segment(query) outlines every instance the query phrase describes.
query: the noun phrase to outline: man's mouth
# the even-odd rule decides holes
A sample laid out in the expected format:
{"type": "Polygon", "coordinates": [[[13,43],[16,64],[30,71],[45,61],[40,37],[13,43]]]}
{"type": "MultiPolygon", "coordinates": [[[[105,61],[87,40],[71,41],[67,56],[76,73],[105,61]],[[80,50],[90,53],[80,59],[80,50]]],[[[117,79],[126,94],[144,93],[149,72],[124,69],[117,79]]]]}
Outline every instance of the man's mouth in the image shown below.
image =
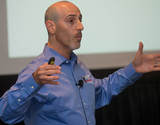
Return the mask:
{"type": "Polygon", "coordinates": [[[83,39],[82,38],[82,33],[80,33],[76,35],[76,38],[79,40],[83,39]]]}

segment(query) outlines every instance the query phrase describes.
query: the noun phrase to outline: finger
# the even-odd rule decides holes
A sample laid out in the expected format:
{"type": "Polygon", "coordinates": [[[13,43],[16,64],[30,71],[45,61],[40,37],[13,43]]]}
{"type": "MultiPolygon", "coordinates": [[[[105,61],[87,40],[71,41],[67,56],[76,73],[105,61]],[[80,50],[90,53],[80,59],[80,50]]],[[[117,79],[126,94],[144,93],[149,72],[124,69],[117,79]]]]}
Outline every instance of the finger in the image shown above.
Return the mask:
{"type": "Polygon", "coordinates": [[[53,64],[55,65],[51,65],[47,63],[43,64],[46,65],[49,67],[51,66],[53,68],[61,69],[61,67],[57,65],[53,64]]]}
{"type": "Polygon", "coordinates": [[[47,80],[58,80],[59,78],[59,76],[55,76],[57,75],[53,76],[46,76],[47,78],[47,80]]]}
{"type": "Polygon", "coordinates": [[[54,70],[59,69],[61,69],[61,67],[56,65],[47,65],[45,66],[46,70],[50,69],[54,70]]]}
{"type": "Polygon", "coordinates": [[[62,72],[59,70],[47,70],[42,72],[44,73],[42,74],[46,75],[59,74],[62,72]]]}
{"type": "Polygon", "coordinates": [[[59,70],[48,70],[48,74],[49,73],[48,75],[57,74],[60,74],[62,72],[59,70]]]}
{"type": "Polygon", "coordinates": [[[60,83],[58,81],[54,81],[59,79],[59,77],[57,76],[46,76],[45,79],[46,80],[46,84],[53,84],[58,85],[60,83]]]}
{"type": "Polygon", "coordinates": [[[48,70],[50,69],[51,70],[61,70],[61,67],[56,65],[48,65],[45,67],[47,71],[48,70]]]}
{"type": "Polygon", "coordinates": [[[37,72],[38,76],[43,76],[41,77],[45,76],[48,76],[54,74],[60,74],[62,72],[59,70],[46,70],[42,71],[39,71],[37,72]]]}
{"type": "Polygon", "coordinates": [[[49,84],[59,85],[59,82],[57,81],[51,81],[49,84]]]}
{"type": "Polygon", "coordinates": [[[160,67],[160,63],[156,63],[155,62],[154,67],[160,67]]]}
{"type": "Polygon", "coordinates": [[[139,47],[138,52],[141,54],[143,54],[143,43],[141,42],[139,42],[139,47]]]}
{"type": "Polygon", "coordinates": [[[160,66],[159,67],[155,67],[154,66],[153,71],[160,71],[160,66]]]}
{"type": "Polygon", "coordinates": [[[46,81],[46,85],[47,84],[59,85],[59,82],[57,81],[46,81]]]}
{"type": "Polygon", "coordinates": [[[41,76],[41,78],[44,82],[45,81],[58,80],[60,78],[58,76],[54,75],[55,76],[47,75],[43,75],[45,76],[41,76]]]}
{"type": "Polygon", "coordinates": [[[154,58],[154,62],[160,62],[160,58],[156,58],[155,60],[154,58]]]}
{"type": "Polygon", "coordinates": [[[153,54],[154,59],[160,59],[160,53],[158,54],[153,54]]]}
{"type": "Polygon", "coordinates": [[[40,72],[41,71],[48,70],[61,70],[61,67],[56,65],[50,65],[46,64],[48,65],[45,64],[39,67],[40,72]]]}

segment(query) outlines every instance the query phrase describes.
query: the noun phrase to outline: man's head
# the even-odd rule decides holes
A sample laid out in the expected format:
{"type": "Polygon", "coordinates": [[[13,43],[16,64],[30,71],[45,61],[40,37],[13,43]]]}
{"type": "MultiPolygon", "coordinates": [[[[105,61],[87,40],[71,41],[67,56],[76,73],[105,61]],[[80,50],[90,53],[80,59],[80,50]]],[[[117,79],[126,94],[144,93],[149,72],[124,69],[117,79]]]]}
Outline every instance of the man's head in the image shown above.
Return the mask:
{"type": "Polygon", "coordinates": [[[80,11],[77,6],[76,7],[73,3],[66,1],[60,1],[50,6],[47,10],[45,16],[45,21],[46,27],[48,31],[49,35],[49,40],[50,44],[52,44],[56,45],[61,49],[67,49],[71,51],[75,50],[73,49],[77,49],[80,47],[80,43],[82,35],[81,31],[83,30],[83,26],[81,22],[82,18],[81,12],[80,11]]]}

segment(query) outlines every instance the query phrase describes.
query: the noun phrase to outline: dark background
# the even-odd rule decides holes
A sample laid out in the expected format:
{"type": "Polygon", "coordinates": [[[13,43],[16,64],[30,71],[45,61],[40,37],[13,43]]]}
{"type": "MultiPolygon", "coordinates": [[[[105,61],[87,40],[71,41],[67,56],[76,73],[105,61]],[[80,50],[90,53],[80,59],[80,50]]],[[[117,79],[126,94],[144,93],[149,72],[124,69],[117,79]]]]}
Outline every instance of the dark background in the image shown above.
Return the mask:
{"type": "MultiPolygon", "coordinates": [[[[160,125],[160,76],[160,72],[151,72],[153,73],[149,73],[145,74],[132,85],[130,86],[117,96],[113,98],[110,104],[101,108],[96,110],[96,114],[95,114],[97,122],[97,125],[160,125]]],[[[6,90],[8,90],[16,81],[18,76],[17,74],[15,75],[0,76],[0,84],[1,82],[0,89],[0,95],[1,97],[6,90]]],[[[107,76],[117,70],[118,69],[106,69],[102,70],[91,70],[92,74],[97,78],[102,78],[107,76]]],[[[22,122],[15,125],[24,125],[23,121],[22,122]]],[[[0,125],[6,125],[1,121],[0,120],[0,125]]]]}

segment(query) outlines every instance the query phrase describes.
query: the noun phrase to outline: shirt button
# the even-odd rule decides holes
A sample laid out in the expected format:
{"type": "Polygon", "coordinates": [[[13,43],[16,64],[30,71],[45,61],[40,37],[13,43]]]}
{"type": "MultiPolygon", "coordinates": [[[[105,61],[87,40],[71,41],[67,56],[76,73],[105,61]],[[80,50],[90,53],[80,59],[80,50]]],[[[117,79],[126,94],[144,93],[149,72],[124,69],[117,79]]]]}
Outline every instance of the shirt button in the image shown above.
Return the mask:
{"type": "Polygon", "coordinates": [[[18,99],[19,102],[22,100],[18,99]]]}
{"type": "Polygon", "coordinates": [[[65,62],[68,63],[68,61],[65,62]]]}
{"type": "Polygon", "coordinates": [[[87,122],[90,124],[90,121],[87,122]]]}
{"type": "Polygon", "coordinates": [[[32,89],[34,89],[34,86],[31,86],[32,89]]]}
{"type": "Polygon", "coordinates": [[[86,103],[83,104],[86,105],[86,103]]]}

